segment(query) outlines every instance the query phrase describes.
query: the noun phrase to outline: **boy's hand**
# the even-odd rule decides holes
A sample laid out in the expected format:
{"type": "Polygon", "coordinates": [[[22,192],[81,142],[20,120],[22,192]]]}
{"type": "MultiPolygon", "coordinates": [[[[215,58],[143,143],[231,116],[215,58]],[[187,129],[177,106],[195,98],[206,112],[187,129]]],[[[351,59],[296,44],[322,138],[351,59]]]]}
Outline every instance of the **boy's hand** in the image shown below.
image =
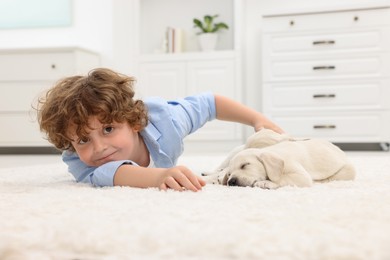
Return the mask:
{"type": "Polygon", "coordinates": [[[207,183],[199,176],[195,175],[192,171],[187,168],[183,166],[177,166],[175,167],[169,168],[165,170],[161,173],[161,177],[158,180],[158,185],[159,189],[163,190],[167,190],[168,188],[173,189],[179,191],[187,190],[191,190],[195,192],[201,190],[203,186],[207,183]]]}
{"type": "Polygon", "coordinates": [[[283,129],[282,129],[277,125],[264,116],[262,115],[259,116],[260,119],[257,121],[256,122],[254,126],[255,130],[255,132],[259,131],[263,128],[271,129],[272,130],[280,134],[284,133],[283,129]]]}
{"type": "Polygon", "coordinates": [[[260,124],[262,125],[256,126],[255,127],[255,132],[257,132],[264,128],[266,128],[274,131],[280,134],[283,134],[284,133],[283,129],[282,129],[278,126],[269,121],[268,121],[266,125],[260,124]]]}

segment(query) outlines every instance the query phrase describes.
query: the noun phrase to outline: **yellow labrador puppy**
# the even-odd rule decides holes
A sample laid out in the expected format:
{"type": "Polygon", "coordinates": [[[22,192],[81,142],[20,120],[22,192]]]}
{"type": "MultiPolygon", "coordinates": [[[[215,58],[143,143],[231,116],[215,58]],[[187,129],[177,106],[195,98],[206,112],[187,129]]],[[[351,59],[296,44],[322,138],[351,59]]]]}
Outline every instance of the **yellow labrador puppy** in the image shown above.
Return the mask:
{"type": "Polygon", "coordinates": [[[227,168],[222,184],[232,186],[247,186],[271,189],[289,185],[301,187],[308,187],[312,185],[313,181],[324,182],[335,180],[353,180],[355,176],[355,170],[352,164],[348,162],[346,154],[336,146],[326,140],[314,139],[306,139],[308,140],[283,141],[278,143],[261,149],[253,148],[242,150],[232,157],[227,168]]]}
{"type": "Polygon", "coordinates": [[[289,135],[285,134],[280,134],[272,130],[266,129],[264,128],[250,136],[247,140],[246,143],[233,149],[228,155],[224,161],[214,170],[209,172],[205,172],[201,174],[203,176],[207,183],[214,184],[222,184],[225,177],[228,172],[228,167],[231,159],[238,153],[246,149],[253,148],[261,148],[266,147],[285,141],[289,140],[293,140],[289,135]]]}

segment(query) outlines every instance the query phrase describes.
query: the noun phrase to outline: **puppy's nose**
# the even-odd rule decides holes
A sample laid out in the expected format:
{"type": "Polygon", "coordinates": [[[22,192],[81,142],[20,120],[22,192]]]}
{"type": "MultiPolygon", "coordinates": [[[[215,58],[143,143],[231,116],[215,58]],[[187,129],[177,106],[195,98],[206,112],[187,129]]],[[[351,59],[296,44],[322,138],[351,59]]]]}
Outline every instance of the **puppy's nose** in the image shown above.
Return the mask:
{"type": "Polygon", "coordinates": [[[238,179],[234,177],[228,180],[228,186],[238,186],[238,179]]]}

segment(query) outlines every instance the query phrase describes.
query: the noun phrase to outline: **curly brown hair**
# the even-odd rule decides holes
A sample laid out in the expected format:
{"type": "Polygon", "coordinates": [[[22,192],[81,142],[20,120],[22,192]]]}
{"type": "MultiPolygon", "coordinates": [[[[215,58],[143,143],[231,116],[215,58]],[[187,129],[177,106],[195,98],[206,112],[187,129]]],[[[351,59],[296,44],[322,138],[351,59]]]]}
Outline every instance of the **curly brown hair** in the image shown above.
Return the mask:
{"type": "Polygon", "coordinates": [[[69,150],[74,151],[69,131],[70,127],[75,127],[75,134],[81,139],[85,139],[91,127],[88,125],[88,121],[91,116],[96,116],[102,124],[110,124],[114,121],[120,123],[126,122],[132,127],[140,131],[144,129],[148,122],[148,118],[147,109],[143,101],[134,99],[134,90],[135,78],[120,74],[105,68],[99,68],[91,71],[85,76],[73,76],[65,78],[56,83],[38,102],[38,120],[41,131],[46,133],[48,140],[59,150],[69,150]]]}

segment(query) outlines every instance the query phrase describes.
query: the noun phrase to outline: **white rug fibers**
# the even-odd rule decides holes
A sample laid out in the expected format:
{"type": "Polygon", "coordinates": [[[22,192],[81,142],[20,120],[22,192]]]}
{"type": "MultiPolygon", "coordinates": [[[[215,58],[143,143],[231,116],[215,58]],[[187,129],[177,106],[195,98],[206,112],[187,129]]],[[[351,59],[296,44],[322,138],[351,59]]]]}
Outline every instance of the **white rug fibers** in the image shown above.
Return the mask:
{"type": "MultiPolygon", "coordinates": [[[[199,193],[170,191],[164,192],[155,189],[140,189],[124,187],[104,188],[95,188],[75,183],[63,164],[54,164],[0,169],[0,259],[141,259],[333,259],[390,259],[390,154],[385,152],[359,153],[348,153],[358,172],[357,180],[353,181],[318,184],[310,188],[285,187],[277,190],[264,190],[251,188],[216,186],[208,185],[199,193]]],[[[224,158],[222,156],[204,156],[184,157],[181,162],[198,172],[212,168],[224,158]]]]}

